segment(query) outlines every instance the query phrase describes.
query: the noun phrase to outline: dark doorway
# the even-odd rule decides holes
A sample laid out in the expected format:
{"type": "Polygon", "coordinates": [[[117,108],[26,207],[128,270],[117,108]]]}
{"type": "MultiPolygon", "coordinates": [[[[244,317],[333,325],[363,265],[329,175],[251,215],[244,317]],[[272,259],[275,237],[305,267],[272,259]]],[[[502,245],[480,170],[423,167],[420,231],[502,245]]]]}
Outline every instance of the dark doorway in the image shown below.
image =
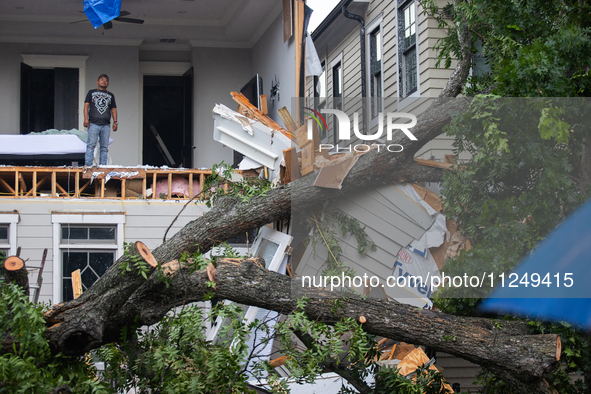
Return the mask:
{"type": "Polygon", "coordinates": [[[190,76],[144,76],[143,105],[143,165],[192,168],[192,70],[190,76]]]}
{"type": "Polygon", "coordinates": [[[38,132],[50,129],[66,130],[78,127],[78,88],[79,70],[70,68],[40,69],[35,69],[21,62],[21,115],[20,134],[26,134],[32,131],[38,132]]]}

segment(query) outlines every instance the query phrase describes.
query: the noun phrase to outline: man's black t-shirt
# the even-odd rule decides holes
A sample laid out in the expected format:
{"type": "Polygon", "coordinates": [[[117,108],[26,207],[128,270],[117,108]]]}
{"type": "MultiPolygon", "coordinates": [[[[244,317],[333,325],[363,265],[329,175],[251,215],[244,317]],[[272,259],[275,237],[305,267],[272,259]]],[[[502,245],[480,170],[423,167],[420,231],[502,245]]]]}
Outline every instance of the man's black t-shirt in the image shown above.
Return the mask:
{"type": "Polygon", "coordinates": [[[106,90],[92,89],[87,94],[85,101],[85,103],[90,103],[89,112],[89,122],[98,125],[106,125],[110,124],[111,114],[111,108],[117,108],[114,95],[106,90]]]}

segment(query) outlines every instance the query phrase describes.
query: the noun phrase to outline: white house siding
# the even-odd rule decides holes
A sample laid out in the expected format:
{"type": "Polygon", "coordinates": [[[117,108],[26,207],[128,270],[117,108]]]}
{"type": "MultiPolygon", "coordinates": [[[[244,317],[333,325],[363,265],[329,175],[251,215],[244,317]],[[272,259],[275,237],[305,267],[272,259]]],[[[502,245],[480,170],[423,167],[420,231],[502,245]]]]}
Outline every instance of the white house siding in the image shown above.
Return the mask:
{"type": "MultiPolygon", "coordinates": [[[[20,221],[17,225],[17,246],[21,247],[21,257],[26,260],[28,266],[40,266],[43,249],[48,248],[48,253],[43,275],[43,283],[40,295],[40,302],[57,302],[53,298],[53,235],[52,212],[80,214],[87,213],[87,222],[92,223],[93,217],[111,213],[124,213],[124,242],[142,241],[152,250],[161,245],[165,231],[184,205],[185,201],[159,201],[108,200],[92,201],[85,200],[31,199],[0,199],[0,211],[4,212],[16,210],[20,213],[20,221]]],[[[203,204],[189,204],[169,231],[167,238],[171,237],[188,223],[202,215],[207,209],[203,204]]],[[[30,274],[31,283],[37,279],[36,271],[30,274]]]]}
{"type": "MultiPolygon", "coordinates": [[[[368,12],[364,17],[367,26],[378,18],[382,19],[383,53],[383,87],[386,106],[384,112],[393,112],[397,111],[410,112],[417,115],[428,107],[425,101],[415,102],[416,98],[408,98],[401,101],[400,105],[396,107],[396,100],[398,96],[397,1],[376,0],[371,2],[368,12]]],[[[419,92],[421,98],[437,97],[454,69],[455,61],[450,69],[436,68],[437,54],[435,48],[438,39],[446,34],[445,30],[438,29],[437,21],[423,13],[423,9],[417,1],[417,17],[419,65],[419,92]]],[[[361,96],[359,34],[358,28],[353,28],[340,43],[333,48],[329,48],[327,56],[320,61],[326,60],[327,72],[327,96],[332,97],[332,77],[331,62],[342,53],[344,66],[344,97],[356,98],[361,96]]],[[[416,157],[438,160],[443,160],[445,154],[451,154],[453,150],[452,144],[453,139],[442,135],[433,140],[426,145],[417,153],[416,157]]],[[[329,141],[332,141],[333,119],[330,115],[327,119],[329,130],[329,141]]],[[[306,90],[313,94],[313,77],[308,77],[306,86],[306,90]]],[[[351,112],[359,111],[359,102],[355,102],[356,106],[352,105],[346,109],[351,112]]],[[[440,6],[445,5],[446,1],[438,0],[440,6]]],[[[377,124],[369,132],[376,132],[377,124]]],[[[366,41],[366,51],[370,50],[366,41]]],[[[352,141],[353,145],[361,141],[352,141]]]]}

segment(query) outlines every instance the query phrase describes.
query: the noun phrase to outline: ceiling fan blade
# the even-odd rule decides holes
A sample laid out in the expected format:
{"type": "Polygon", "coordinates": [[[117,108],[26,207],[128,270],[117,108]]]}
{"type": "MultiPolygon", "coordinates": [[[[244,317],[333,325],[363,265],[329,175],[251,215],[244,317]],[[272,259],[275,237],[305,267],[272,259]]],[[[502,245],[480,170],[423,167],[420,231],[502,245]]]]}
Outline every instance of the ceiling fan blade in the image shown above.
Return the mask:
{"type": "Polygon", "coordinates": [[[74,24],[86,22],[90,22],[89,21],[88,19],[84,19],[86,20],[82,20],[70,22],[70,24],[74,24]]]}
{"type": "Polygon", "coordinates": [[[130,13],[126,11],[120,11],[119,17],[124,17],[130,15],[130,13]]]}
{"type": "Polygon", "coordinates": [[[114,19],[120,22],[130,23],[139,24],[143,24],[144,22],[144,20],[134,18],[118,17],[114,19]]]}

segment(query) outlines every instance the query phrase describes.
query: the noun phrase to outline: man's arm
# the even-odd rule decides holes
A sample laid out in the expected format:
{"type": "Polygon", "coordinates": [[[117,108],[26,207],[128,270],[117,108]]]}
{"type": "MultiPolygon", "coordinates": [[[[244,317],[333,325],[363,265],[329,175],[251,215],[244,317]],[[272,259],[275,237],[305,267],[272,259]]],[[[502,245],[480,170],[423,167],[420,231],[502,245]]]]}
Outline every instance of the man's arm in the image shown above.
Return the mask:
{"type": "Polygon", "coordinates": [[[118,127],[118,119],[117,108],[111,108],[111,112],[113,119],[113,126],[112,130],[115,131],[117,131],[118,127]]]}
{"type": "Polygon", "coordinates": [[[89,112],[90,104],[89,102],[85,102],[84,105],[83,113],[84,117],[84,121],[83,126],[88,128],[89,126],[89,112]]]}

